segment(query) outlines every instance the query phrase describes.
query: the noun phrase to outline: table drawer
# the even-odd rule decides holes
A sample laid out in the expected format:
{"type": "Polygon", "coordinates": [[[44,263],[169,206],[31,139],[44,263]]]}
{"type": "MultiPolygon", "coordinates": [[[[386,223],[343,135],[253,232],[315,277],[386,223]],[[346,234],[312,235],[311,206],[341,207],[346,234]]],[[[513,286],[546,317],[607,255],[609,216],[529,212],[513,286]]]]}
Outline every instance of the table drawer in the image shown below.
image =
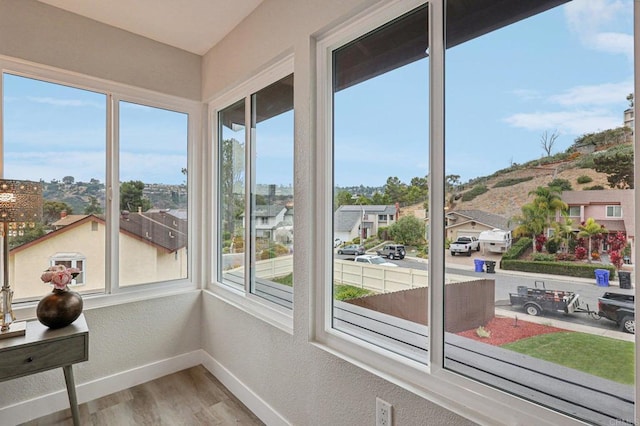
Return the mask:
{"type": "Polygon", "coordinates": [[[30,374],[87,360],[88,359],[86,339],[87,335],[77,335],[72,337],[49,341],[45,341],[6,350],[0,351],[0,380],[5,380],[19,377],[30,374]]]}

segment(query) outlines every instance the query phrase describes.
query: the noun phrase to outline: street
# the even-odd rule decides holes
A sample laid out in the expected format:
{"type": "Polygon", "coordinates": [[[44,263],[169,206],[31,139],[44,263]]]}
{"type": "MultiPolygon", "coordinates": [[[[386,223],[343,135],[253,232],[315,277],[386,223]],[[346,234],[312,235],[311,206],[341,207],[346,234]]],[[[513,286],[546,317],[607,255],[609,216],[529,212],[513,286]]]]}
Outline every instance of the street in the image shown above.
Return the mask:
{"type": "MultiPolygon", "coordinates": [[[[446,273],[474,277],[481,279],[486,278],[495,280],[495,299],[497,307],[522,314],[519,318],[524,319],[528,316],[521,307],[510,307],[509,293],[516,293],[518,286],[524,285],[528,287],[535,287],[535,282],[544,283],[545,288],[553,290],[561,290],[573,292],[579,294],[582,308],[597,311],[597,300],[606,292],[612,292],[628,294],[634,294],[634,289],[621,289],[617,286],[601,287],[596,285],[595,277],[591,280],[581,278],[541,275],[511,271],[503,271],[496,268],[496,273],[490,274],[483,272],[474,272],[473,268],[456,262],[452,262],[446,257],[447,264],[445,269],[446,273]]],[[[609,330],[619,330],[618,326],[614,322],[604,318],[597,320],[586,313],[565,314],[561,312],[549,312],[545,311],[543,315],[550,319],[578,324],[609,330]]],[[[428,270],[428,262],[414,258],[406,258],[402,260],[390,260],[400,267],[424,270],[428,270]]],[[[340,255],[335,254],[336,259],[352,260],[354,256],[340,255]]]]}

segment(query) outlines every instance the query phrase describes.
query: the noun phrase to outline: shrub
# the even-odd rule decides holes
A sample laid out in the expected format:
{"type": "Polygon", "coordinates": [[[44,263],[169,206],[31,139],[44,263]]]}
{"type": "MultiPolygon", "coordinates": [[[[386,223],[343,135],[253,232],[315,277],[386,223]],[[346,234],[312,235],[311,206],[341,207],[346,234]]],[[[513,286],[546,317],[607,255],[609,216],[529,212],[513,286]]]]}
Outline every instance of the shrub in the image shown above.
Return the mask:
{"type": "Polygon", "coordinates": [[[522,237],[515,243],[503,254],[502,258],[503,260],[508,259],[516,259],[520,258],[531,245],[532,241],[529,237],[522,237]]]}
{"type": "Polygon", "coordinates": [[[613,250],[612,252],[610,249],[609,254],[609,259],[611,263],[615,266],[615,268],[619,270],[622,266],[623,262],[623,257],[619,251],[613,250]]]}
{"type": "Polygon", "coordinates": [[[555,256],[551,254],[539,253],[534,253],[532,256],[532,260],[536,262],[540,262],[542,261],[547,262],[551,262],[556,261],[556,257],[555,256]]]}
{"type": "Polygon", "coordinates": [[[548,240],[545,245],[546,249],[548,253],[553,254],[557,253],[559,247],[559,243],[555,240],[548,240]]]}
{"type": "Polygon", "coordinates": [[[550,187],[555,187],[559,188],[563,191],[567,191],[572,190],[572,187],[570,182],[566,179],[561,179],[557,178],[553,180],[547,185],[550,187]]]}
{"type": "Polygon", "coordinates": [[[593,180],[590,176],[586,175],[582,175],[577,178],[577,183],[579,184],[583,184],[588,183],[593,181],[593,180]]]}
{"type": "Polygon", "coordinates": [[[585,187],[582,189],[586,190],[604,190],[605,188],[601,185],[593,185],[595,186],[585,187]]]}
{"type": "Polygon", "coordinates": [[[559,275],[587,278],[595,278],[595,269],[604,269],[609,270],[611,276],[615,274],[615,268],[613,265],[591,264],[579,262],[547,262],[541,261],[537,262],[520,260],[515,259],[501,261],[501,269],[508,270],[514,270],[524,272],[559,275]]]}
{"type": "Polygon", "coordinates": [[[341,301],[358,298],[371,294],[371,291],[361,288],[353,286],[347,285],[338,285],[334,287],[334,298],[341,301]]]}
{"type": "Polygon", "coordinates": [[[485,193],[489,190],[485,185],[478,185],[466,192],[462,195],[462,201],[470,201],[482,194],[485,193]]]}
{"type": "Polygon", "coordinates": [[[528,177],[516,178],[505,179],[500,181],[493,185],[493,188],[506,187],[515,185],[524,182],[529,181],[533,179],[533,175],[528,177]]]}
{"type": "Polygon", "coordinates": [[[556,253],[555,258],[556,256],[556,261],[574,261],[576,260],[576,256],[574,254],[568,253],[556,253]]]}
{"type": "Polygon", "coordinates": [[[587,249],[583,247],[579,246],[575,248],[575,255],[576,259],[581,260],[583,260],[587,258],[587,249]]]}

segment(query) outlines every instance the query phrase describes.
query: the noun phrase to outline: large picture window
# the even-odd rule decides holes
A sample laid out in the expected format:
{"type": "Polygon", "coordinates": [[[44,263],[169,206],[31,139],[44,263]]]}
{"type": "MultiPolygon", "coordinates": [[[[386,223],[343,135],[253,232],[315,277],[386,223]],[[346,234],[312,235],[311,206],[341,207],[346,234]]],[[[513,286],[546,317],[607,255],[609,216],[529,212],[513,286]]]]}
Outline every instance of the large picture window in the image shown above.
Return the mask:
{"type": "Polygon", "coordinates": [[[318,342],[382,375],[427,395],[440,395],[461,411],[489,413],[503,423],[542,421],[548,423],[634,424],[635,400],[635,293],[632,285],[635,233],[633,195],[634,132],[625,118],[634,107],[633,2],[554,1],[520,2],[443,0],[406,12],[412,2],[391,2],[359,20],[320,37],[317,70],[322,79],[318,105],[319,159],[329,158],[322,172],[330,175],[320,202],[331,205],[315,217],[323,226],[324,266],[316,276],[324,283],[315,320],[318,342]],[[603,353],[613,349],[616,361],[603,353]]]}
{"type": "Polygon", "coordinates": [[[43,184],[44,213],[42,222],[29,229],[16,229],[10,233],[10,278],[16,302],[36,300],[51,290],[39,280],[41,273],[50,265],[60,264],[82,270],[72,284],[82,293],[109,293],[133,284],[148,284],[188,278],[187,173],[189,108],[179,111],[164,107],[159,99],[113,102],[114,98],[125,98],[103,89],[93,91],[29,77],[25,74],[5,72],[2,76],[2,174],[3,178],[39,181],[43,184]],[[107,131],[114,122],[115,132],[107,131]],[[120,112],[115,121],[113,111],[120,112]],[[119,193],[119,200],[110,197],[119,193]],[[117,240],[120,245],[111,251],[117,240]]]}

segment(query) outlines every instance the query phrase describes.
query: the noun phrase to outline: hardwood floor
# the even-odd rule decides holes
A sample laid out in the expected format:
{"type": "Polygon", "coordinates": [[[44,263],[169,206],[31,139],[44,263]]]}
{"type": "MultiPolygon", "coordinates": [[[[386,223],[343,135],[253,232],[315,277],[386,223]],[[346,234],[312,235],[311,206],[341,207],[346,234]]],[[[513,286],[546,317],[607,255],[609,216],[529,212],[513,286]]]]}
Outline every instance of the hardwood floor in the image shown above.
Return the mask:
{"type": "MultiPolygon", "coordinates": [[[[151,425],[265,425],[234,396],[212,375],[202,366],[197,366],[83,404],[79,406],[81,424],[101,426],[151,425]]],[[[72,425],[70,409],[61,411],[23,424],[25,426],[72,425]]]]}

